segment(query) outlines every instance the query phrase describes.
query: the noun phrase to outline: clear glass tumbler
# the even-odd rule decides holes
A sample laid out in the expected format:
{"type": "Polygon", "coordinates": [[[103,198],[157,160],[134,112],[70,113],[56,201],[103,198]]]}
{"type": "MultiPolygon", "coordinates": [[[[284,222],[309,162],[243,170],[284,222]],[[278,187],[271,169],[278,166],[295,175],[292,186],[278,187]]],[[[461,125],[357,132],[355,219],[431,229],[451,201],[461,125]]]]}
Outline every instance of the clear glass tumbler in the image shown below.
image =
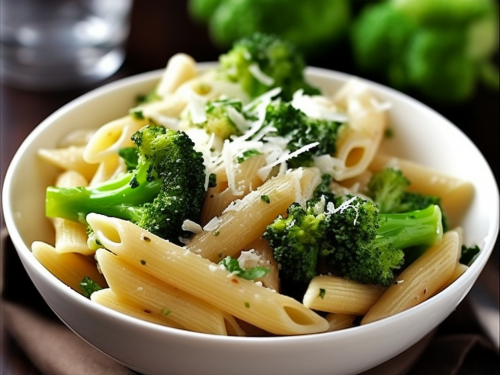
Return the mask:
{"type": "Polygon", "coordinates": [[[20,88],[36,90],[61,90],[89,86],[109,77],[119,69],[125,59],[125,45],[129,32],[129,19],[133,0],[2,0],[0,12],[0,37],[1,41],[0,58],[1,79],[5,84],[20,88]]]}

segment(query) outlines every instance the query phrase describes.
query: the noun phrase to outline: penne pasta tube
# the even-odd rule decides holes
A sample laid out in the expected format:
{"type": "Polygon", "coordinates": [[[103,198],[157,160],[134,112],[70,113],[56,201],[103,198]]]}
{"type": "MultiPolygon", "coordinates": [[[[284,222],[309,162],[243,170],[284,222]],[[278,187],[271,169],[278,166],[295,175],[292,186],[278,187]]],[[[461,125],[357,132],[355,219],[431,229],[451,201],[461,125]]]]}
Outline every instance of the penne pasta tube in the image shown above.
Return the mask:
{"type": "Polygon", "coordinates": [[[82,175],[88,180],[90,180],[97,170],[98,165],[87,162],[84,158],[84,154],[85,146],[69,146],[65,148],[48,149],[42,148],[38,150],[38,155],[43,159],[53,165],[63,170],[63,171],[72,170],[76,171],[82,175]]]}
{"type": "Polygon", "coordinates": [[[95,302],[101,305],[130,316],[143,320],[162,325],[170,327],[184,329],[183,327],[175,323],[170,319],[168,317],[141,306],[134,301],[118,296],[109,287],[95,292],[91,295],[90,299],[95,302]]]}
{"type": "MultiPolygon", "coordinates": [[[[52,221],[55,232],[55,237],[54,248],[59,253],[73,252],[88,255],[89,255],[95,252],[87,246],[87,229],[83,224],[61,218],[53,218],[52,221]]],[[[56,182],[56,186],[66,187],[85,186],[88,184],[87,180],[79,173],[75,171],[66,171],[59,175],[56,182]]]]}
{"type": "Polygon", "coordinates": [[[310,282],[303,298],[303,302],[306,307],[316,310],[340,314],[359,315],[363,315],[371,308],[384,292],[386,288],[376,285],[359,283],[337,276],[321,275],[313,278],[310,282]]]}
{"type": "Polygon", "coordinates": [[[426,300],[436,293],[451,277],[457,264],[460,251],[459,243],[460,239],[458,233],[454,231],[447,231],[439,242],[433,245],[428,249],[399,275],[394,282],[367,313],[362,320],[360,324],[366,324],[395,314],[406,310],[426,300]]]}
{"type": "Polygon", "coordinates": [[[333,167],[332,174],[337,181],[340,181],[357,176],[366,170],[377,152],[383,137],[388,122],[386,106],[377,99],[364,83],[355,79],[347,83],[334,97],[334,103],[344,110],[348,117],[348,126],[339,134],[339,138],[337,142],[337,151],[334,156],[341,163],[333,167]]]}
{"type": "Polygon", "coordinates": [[[259,178],[257,173],[260,168],[265,165],[265,155],[256,155],[240,163],[235,173],[235,184],[238,188],[241,194],[235,195],[232,189],[227,185],[227,175],[220,172],[217,175],[217,184],[215,187],[208,189],[201,214],[200,224],[204,226],[212,219],[217,216],[221,215],[225,208],[233,201],[241,198],[246,195],[251,191],[253,191],[263,184],[263,181],[259,178]]]}
{"type": "Polygon", "coordinates": [[[103,246],[140,269],[172,286],[185,291],[238,318],[272,333],[283,335],[295,335],[322,332],[329,328],[326,320],[294,299],[277,293],[248,280],[240,278],[218,265],[184,248],[164,240],[145,231],[128,221],[96,214],[88,214],[87,219],[103,246]]]}
{"type": "Polygon", "coordinates": [[[459,278],[469,267],[466,265],[459,262],[457,262],[454,269],[452,274],[451,275],[445,282],[434,294],[437,294],[446,288],[459,278]]]}
{"type": "Polygon", "coordinates": [[[208,303],[195,297],[156,278],[127,262],[119,256],[115,255],[104,249],[97,249],[96,254],[96,259],[109,287],[119,297],[131,301],[148,310],[164,316],[170,321],[179,326],[192,331],[222,335],[227,335],[223,313],[220,309],[214,307],[208,303]]]}
{"type": "Polygon", "coordinates": [[[329,328],[328,331],[335,331],[355,326],[355,321],[359,318],[355,315],[349,314],[330,313],[325,317],[329,324],[329,328]]]}
{"type": "Polygon", "coordinates": [[[34,241],[31,247],[33,254],[37,260],[55,276],[64,283],[81,294],[83,294],[80,285],[81,281],[87,276],[103,288],[107,286],[104,276],[99,272],[95,263],[93,264],[83,255],[76,253],[58,253],[53,246],[41,241],[34,241]]]}
{"type": "Polygon", "coordinates": [[[196,61],[189,55],[182,53],[177,53],[171,57],[168,61],[162,77],[156,89],[157,94],[163,97],[174,93],[183,83],[192,79],[197,75],[196,61]]]}
{"type": "Polygon", "coordinates": [[[264,267],[268,267],[270,269],[269,274],[258,280],[262,282],[265,287],[280,292],[279,266],[277,262],[274,257],[273,251],[269,245],[269,243],[265,238],[259,237],[248,246],[249,248],[254,250],[256,255],[259,257],[258,266],[264,267]]]}
{"type": "Polygon", "coordinates": [[[137,119],[130,115],[128,115],[121,118],[109,122],[102,126],[93,134],[85,148],[83,154],[83,159],[89,163],[99,163],[106,160],[111,156],[115,156],[121,147],[134,146],[131,137],[135,132],[147,124],[147,120],[143,119],[141,120],[137,119]]]}
{"type": "Polygon", "coordinates": [[[187,104],[186,100],[178,95],[172,95],[164,96],[163,100],[147,103],[136,108],[142,112],[143,116],[148,119],[152,119],[156,123],[164,125],[167,127],[172,127],[172,124],[176,124],[179,117],[187,104]]]}
{"type": "Polygon", "coordinates": [[[285,214],[288,206],[300,197],[300,182],[296,174],[284,174],[271,179],[254,191],[250,193],[227,208],[222,215],[214,219],[205,226],[203,231],[192,238],[187,246],[189,250],[202,256],[214,262],[218,262],[228,255],[233,256],[247,246],[253,241],[262,235],[267,225],[271,223],[278,215],[285,214]]]}
{"type": "Polygon", "coordinates": [[[126,172],[126,166],[121,157],[120,158],[118,154],[110,156],[106,159],[100,162],[96,171],[89,183],[90,186],[94,186],[117,177],[121,174],[126,172]]]}

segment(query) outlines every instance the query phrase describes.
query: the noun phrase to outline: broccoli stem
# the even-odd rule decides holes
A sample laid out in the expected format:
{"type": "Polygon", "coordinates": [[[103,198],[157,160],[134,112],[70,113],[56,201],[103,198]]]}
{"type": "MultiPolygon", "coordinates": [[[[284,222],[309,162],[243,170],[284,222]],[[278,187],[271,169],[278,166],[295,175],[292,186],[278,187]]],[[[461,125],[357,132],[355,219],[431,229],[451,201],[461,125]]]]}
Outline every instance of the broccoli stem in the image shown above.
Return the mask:
{"type": "Polygon", "coordinates": [[[49,217],[58,217],[79,222],[86,223],[85,216],[91,212],[98,212],[108,216],[116,217],[128,220],[135,221],[141,215],[142,209],[138,206],[151,201],[157,196],[160,191],[161,185],[161,180],[154,180],[146,183],[140,184],[136,187],[131,186],[133,175],[129,173],[121,177],[94,187],[70,187],[66,188],[58,187],[48,187],[46,191],[46,215],[49,217]]]}
{"type": "Polygon", "coordinates": [[[441,237],[443,232],[442,224],[442,210],[436,205],[431,205],[425,209],[412,211],[408,213],[379,214],[379,226],[375,240],[377,245],[389,244],[394,248],[398,248],[402,249],[418,245],[429,245],[435,242],[441,237]]]}

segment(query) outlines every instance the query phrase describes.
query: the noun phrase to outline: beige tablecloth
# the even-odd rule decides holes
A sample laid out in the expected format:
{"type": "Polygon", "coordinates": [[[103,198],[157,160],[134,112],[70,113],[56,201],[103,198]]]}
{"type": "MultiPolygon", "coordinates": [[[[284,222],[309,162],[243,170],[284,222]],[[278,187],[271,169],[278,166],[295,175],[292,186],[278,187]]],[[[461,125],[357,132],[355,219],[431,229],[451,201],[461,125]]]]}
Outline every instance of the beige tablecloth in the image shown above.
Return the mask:
{"type": "MultiPolygon", "coordinates": [[[[137,375],[137,373],[117,363],[82,340],[64,325],[47,306],[29,279],[6,232],[2,232],[0,289],[2,297],[0,315],[2,325],[38,371],[45,375],[137,375]]],[[[364,375],[499,375],[499,352],[483,331],[471,307],[470,301],[467,297],[456,311],[434,331],[411,348],[385,363],[362,374],[364,375]]]]}

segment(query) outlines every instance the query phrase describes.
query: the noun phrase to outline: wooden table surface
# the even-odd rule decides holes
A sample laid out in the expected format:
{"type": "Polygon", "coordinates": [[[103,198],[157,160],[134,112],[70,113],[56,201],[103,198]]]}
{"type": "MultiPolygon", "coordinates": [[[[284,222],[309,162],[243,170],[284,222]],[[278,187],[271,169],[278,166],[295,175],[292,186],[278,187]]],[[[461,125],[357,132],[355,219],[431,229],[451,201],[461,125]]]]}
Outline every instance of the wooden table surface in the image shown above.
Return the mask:
{"type": "MultiPolygon", "coordinates": [[[[144,2],[135,1],[131,20],[132,24],[130,37],[127,47],[127,58],[122,68],[112,77],[104,83],[134,74],[164,67],[169,57],[178,52],[188,53],[198,61],[215,61],[220,53],[210,42],[203,26],[194,24],[187,15],[185,1],[174,1],[151,0],[144,2]]],[[[0,88],[1,156],[1,180],[2,184],[8,166],[18,147],[29,133],[44,119],[58,108],[92,88],[61,92],[30,92],[6,86],[2,84],[0,88]]],[[[457,107],[435,106],[432,107],[450,120],[466,133],[482,152],[489,162],[498,182],[499,146],[498,139],[499,133],[498,92],[481,89],[471,101],[457,107]]],[[[23,355],[6,333],[2,329],[1,352],[2,363],[0,369],[0,373],[7,375],[13,374],[17,375],[38,374],[36,370],[23,355]]],[[[319,58],[308,62],[313,65],[356,74],[348,60],[340,58],[337,53],[327,51],[319,58]]],[[[499,252],[497,243],[491,262],[494,268],[498,269],[498,256],[499,252]]],[[[1,225],[4,226],[2,212],[1,225]]],[[[498,296],[498,285],[495,294],[498,296]]]]}

